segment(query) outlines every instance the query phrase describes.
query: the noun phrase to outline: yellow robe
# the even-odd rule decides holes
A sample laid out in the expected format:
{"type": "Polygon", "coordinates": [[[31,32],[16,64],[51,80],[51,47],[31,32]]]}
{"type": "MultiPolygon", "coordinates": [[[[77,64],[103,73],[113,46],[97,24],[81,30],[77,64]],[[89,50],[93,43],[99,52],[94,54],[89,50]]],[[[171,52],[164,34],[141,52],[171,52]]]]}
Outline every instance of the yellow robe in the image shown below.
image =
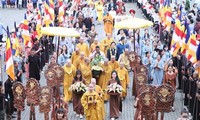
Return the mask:
{"type": "Polygon", "coordinates": [[[80,57],[80,56],[79,52],[77,55],[76,52],[73,52],[71,57],[71,61],[73,65],[74,64],[76,60],[80,57]]]}
{"type": "Polygon", "coordinates": [[[105,55],[107,55],[107,51],[110,47],[110,45],[113,41],[114,43],[114,39],[110,38],[110,39],[105,38],[107,39],[105,39],[101,41],[102,51],[103,51],[105,55]]]}
{"type": "Polygon", "coordinates": [[[98,21],[101,22],[103,21],[103,5],[102,4],[98,5],[100,4],[96,4],[97,15],[98,17],[98,21]]]}
{"type": "Polygon", "coordinates": [[[122,87],[123,87],[124,91],[123,93],[122,91],[122,97],[126,97],[127,95],[127,91],[126,88],[127,90],[127,85],[129,85],[130,81],[128,73],[129,72],[125,69],[127,68],[121,68],[123,69],[119,68],[115,71],[117,71],[119,79],[120,79],[122,87]]]}
{"type": "Polygon", "coordinates": [[[76,46],[76,48],[79,48],[80,52],[82,52],[86,55],[84,56],[89,56],[89,49],[87,44],[86,43],[80,44],[82,43],[78,43],[76,46]]]}
{"type": "Polygon", "coordinates": [[[106,115],[105,110],[104,100],[103,96],[104,98],[104,93],[100,86],[96,85],[95,86],[95,91],[99,94],[100,100],[100,104],[101,104],[100,108],[101,112],[100,114],[102,114],[100,116],[101,120],[105,120],[105,113],[106,115]]]}
{"type": "Polygon", "coordinates": [[[104,20],[103,18],[104,24],[104,30],[107,35],[109,33],[112,34],[113,28],[113,19],[111,15],[106,16],[108,15],[104,16],[104,20]]]}
{"type": "Polygon", "coordinates": [[[129,70],[131,69],[130,64],[130,60],[129,62],[128,56],[124,55],[126,54],[124,53],[122,54],[121,54],[118,61],[119,63],[122,62],[123,62],[126,69],[129,70]]]}
{"type": "Polygon", "coordinates": [[[115,62],[109,61],[108,65],[109,63],[110,67],[111,65],[112,71],[117,69],[118,67],[119,69],[119,64],[116,60],[115,62]]]}
{"type": "Polygon", "coordinates": [[[100,44],[101,43],[95,43],[93,42],[90,47],[90,52],[93,53],[97,45],[98,46],[100,47],[101,50],[102,48],[100,44]]]}
{"type": "Polygon", "coordinates": [[[91,93],[88,91],[85,93],[84,93],[81,99],[81,103],[84,108],[84,112],[86,117],[86,120],[102,120],[100,117],[101,114],[99,113],[101,112],[100,109],[101,104],[100,103],[100,99],[98,93],[94,91],[91,93]],[[96,102],[96,104],[93,103],[94,99],[96,102]]]}
{"type": "Polygon", "coordinates": [[[74,65],[72,65],[69,67],[65,65],[63,68],[64,70],[64,80],[63,84],[64,90],[65,101],[69,101],[68,102],[72,99],[72,93],[69,89],[72,84],[74,77],[76,73],[76,67],[75,69],[74,65]]]}
{"type": "MultiPolygon", "coordinates": [[[[112,69],[109,65],[105,66],[104,64],[100,67],[102,67],[104,72],[102,73],[101,74],[98,81],[98,85],[103,89],[101,90],[106,90],[107,88],[108,81],[110,80],[111,76],[112,69]]],[[[108,97],[107,93],[105,93],[104,98],[104,100],[108,100],[108,97]]]]}
{"type": "Polygon", "coordinates": [[[85,79],[86,85],[88,86],[91,82],[92,75],[90,63],[88,66],[85,62],[81,67],[81,71],[84,79],[85,79]]]}
{"type": "Polygon", "coordinates": [[[84,59],[80,59],[80,56],[77,60],[76,58],[76,62],[75,60],[74,65],[77,70],[81,70],[81,67],[84,63],[84,59]]]}

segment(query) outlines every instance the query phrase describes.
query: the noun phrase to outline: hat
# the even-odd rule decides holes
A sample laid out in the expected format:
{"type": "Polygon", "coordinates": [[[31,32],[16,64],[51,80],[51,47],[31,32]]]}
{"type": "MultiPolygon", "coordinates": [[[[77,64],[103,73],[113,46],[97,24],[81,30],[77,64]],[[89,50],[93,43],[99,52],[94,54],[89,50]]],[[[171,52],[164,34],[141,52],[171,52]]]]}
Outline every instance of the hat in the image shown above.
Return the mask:
{"type": "Polygon", "coordinates": [[[131,13],[135,14],[135,10],[131,9],[129,12],[131,15],[131,13]]]}

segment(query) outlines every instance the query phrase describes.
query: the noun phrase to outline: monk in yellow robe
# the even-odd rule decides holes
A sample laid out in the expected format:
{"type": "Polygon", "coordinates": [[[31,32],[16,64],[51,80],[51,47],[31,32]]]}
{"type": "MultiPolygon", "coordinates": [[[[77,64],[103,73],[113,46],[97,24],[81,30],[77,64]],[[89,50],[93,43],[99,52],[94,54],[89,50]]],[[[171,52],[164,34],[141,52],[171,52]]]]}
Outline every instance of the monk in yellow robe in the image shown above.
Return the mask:
{"type": "Polygon", "coordinates": [[[82,75],[85,80],[86,85],[88,86],[90,84],[92,76],[91,68],[90,63],[90,59],[89,58],[85,58],[85,62],[84,63],[81,67],[81,69],[82,75]]]}
{"type": "Polygon", "coordinates": [[[108,11],[107,15],[105,15],[103,19],[104,23],[104,30],[107,35],[109,33],[112,34],[113,28],[113,19],[111,15],[110,15],[108,11]]]}
{"type": "Polygon", "coordinates": [[[97,11],[97,15],[98,19],[96,19],[100,22],[104,21],[103,20],[103,8],[104,10],[103,3],[101,1],[97,1],[95,4],[95,7],[97,11]]]}
{"type": "Polygon", "coordinates": [[[101,49],[102,49],[99,42],[98,43],[98,39],[96,38],[95,38],[93,43],[92,43],[90,47],[90,51],[92,54],[95,50],[96,46],[99,46],[100,48],[101,49]]]}
{"type": "Polygon", "coordinates": [[[116,70],[118,74],[118,76],[121,82],[121,84],[124,90],[122,93],[122,98],[123,96],[124,100],[127,95],[127,89],[129,85],[130,81],[127,69],[124,67],[124,63],[122,62],[120,62],[120,67],[116,70]]]}
{"type": "Polygon", "coordinates": [[[84,64],[85,56],[83,52],[81,52],[79,58],[75,60],[77,61],[74,62],[74,65],[77,70],[81,70],[81,66],[84,64]]]}
{"type": "Polygon", "coordinates": [[[100,109],[100,104],[101,106],[100,101],[99,95],[98,93],[94,91],[94,86],[95,85],[91,84],[90,83],[88,91],[86,93],[85,92],[81,98],[81,103],[84,109],[85,117],[86,115],[86,120],[103,120],[100,117],[101,114],[99,113],[101,112],[100,109]]]}
{"type": "Polygon", "coordinates": [[[130,71],[131,70],[130,63],[129,59],[128,58],[129,52],[127,48],[125,48],[124,53],[120,55],[119,59],[118,60],[119,63],[122,62],[127,70],[130,71]]]}
{"type": "Polygon", "coordinates": [[[100,102],[101,106],[100,105],[101,114],[101,118],[100,116],[101,120],[103,120],[105,119],[105,113],[106,115],[105,111],[104,98],[104,93],[100,86],[98,85],[96,85],[96,79],[94,78],[91,79],[91,85],[92,83],[95,87],[95,89],[94,90],[98,93],[100,98],[100,102]]]}
{"type": "Polygon", "coordinates": [[[110,60],[108,64],[111,66],[112,70],[112,71],[117,69],[118,67],[119,69],[119,65],[118,61],[115,60],[115,56],[111,56],[111,62],[110,60]]]}
{"type": "Polygon", "coordinates": [[[85,41],[83,40],[85,39],[81,38],[79,40],[80,44],[79,42],[76,46],[77,49],[78,47],[81,53],[82,51],[85,55],[86,56],[88,57],[89,55],[89,48],[87,44],[83,42],[85,41]]]}
{"type": "Polygon", "coordinates": [[[76,48],[74,52],[72,54],[71,58],[72,64],[74,64],[76,60],[80,57],[80,52],[79,48],[76,48]]]}
{"type": "Polygon", "coordinates": [[[114,39],[112,38],[110,33],[108,33],[107,36],[107,38],[101,41],[102,50],[107,57],[107,51],[109,48],[111,43],[114,42],[114,39]]]}
{"type": "Polygon", "coordinates": [[[63,66],[64,72],[64,82],[63,80],[64,94],[65,98],[64,98],[68,103],[71,99],[72,101],[72,93],[69,89],[72,84],[74,77],[76,73],[76,69],[73,64],[72,64],[70,59],[68,59],[66,63],[67,64],[63,66]]]}
{"type": "MultiPolygon", "coordinates": [[[[98,81],[98,85],[103,89],[101,90],[106,90],[107,88],[107,84],[111,77],[112,68],[109,66],[108,62],[109,62],[107,58],[106,60],[105,58],[104,63],[101,67],[102,67],[103,71],[100,76],[98,81]]],[[[108,100],[108,96],[107,93],[105,93],[104,98],[105,102],[106,101],[108,100]]]]}

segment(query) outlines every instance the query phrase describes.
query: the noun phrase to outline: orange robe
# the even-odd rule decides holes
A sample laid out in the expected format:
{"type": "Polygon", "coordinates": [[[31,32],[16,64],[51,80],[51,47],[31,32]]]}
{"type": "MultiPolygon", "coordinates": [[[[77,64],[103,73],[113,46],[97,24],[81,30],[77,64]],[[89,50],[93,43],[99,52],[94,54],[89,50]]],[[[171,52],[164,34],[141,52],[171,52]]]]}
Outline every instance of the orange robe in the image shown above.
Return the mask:
{"type": "Polygon", "coordinates": [[[74,63],[74,65],[77,70],[81,70],[81,67],[84,63],[84,59],[79,59],[81,58],[77,59],[76,60],[74,63]]]}
{"type": "Polygon", "coordinates": [[[74,64],[76,60],[80,57],[80,53],[76,54],[76,52],[73,52],[71,57],[71,61],[73,65],[74,64]]]}
{"type": "Polygon", "coordinates": [[[87,44],[85,43],[80,44],[82,43],[78,43],[76,46],[76,48],[79,48],[80,52],[82,52],[86,55],[84,56],[89,56],[89,48],[87,44]]]}
{"type": "Polygon", "coordinates": [[[85,62],[81,67],[81,71],[84,79],[85,79],[86,85],[88,86],[91,82],[92,75],[90,63],[88,66],[85,62]]]}
{"type": "Polygon", "coordinates": [[[107,57],[107,50],[110,48],[110,44],[115,41],[113,40],[115,39],[110,38],[110,39],[105,38],[107,39],[102,40],[101,42],[102,50],[107,57]]]}
{"type": "Polygon", "coordinates": [[[173,72],[172,74],[169,74],[167,71],[164,76],[163,84],[164,82],[164,84],[168,84],[171,85],[175,90],[176,88],[176,78],[177,74],[173,72]]]}
{"type": "Polygon", "coordinates": [[[118,74],[118,76],[121,82],[121,84],[124,90],[122,93],[122,97],[126,97],[127,95],[127,85],[129,85],[130,81],[127,69],[124,67],[125,68],[120,69],[122,68],[119,68],[116,70],[118,74]]]}
{"type": "MultiPolygon", "coordinates": [[[[103,89],[101,90],[106,90],[108,81],[110,80],[111,76],[112,68],[108,65],[104,65],[104,64],[100,67],[102,67],[104,72],[102,73],[101,74],[98,81],[98,85],[103,89]]],[[[105,93],[104,98],[104,100],[108,100],[108,97],[107,93],[105,93]]]]}
{"type": "Polygon", "coordinates": [[[108,64],[111,66],[112,70],[112,71],[117,69],[118,67],[119,69],[119,65],[118,61],[113,62],[111,61],[110,60],[108,64]]]}
{"type": "Polygon", "coordinates": [[[108,15],[104,16],[104,20],[103,18],[104,24],[104,30],[106,34],[108,33],[112,34],[113,28],[113,19],[111,15],[106,16],[108,15]]]}

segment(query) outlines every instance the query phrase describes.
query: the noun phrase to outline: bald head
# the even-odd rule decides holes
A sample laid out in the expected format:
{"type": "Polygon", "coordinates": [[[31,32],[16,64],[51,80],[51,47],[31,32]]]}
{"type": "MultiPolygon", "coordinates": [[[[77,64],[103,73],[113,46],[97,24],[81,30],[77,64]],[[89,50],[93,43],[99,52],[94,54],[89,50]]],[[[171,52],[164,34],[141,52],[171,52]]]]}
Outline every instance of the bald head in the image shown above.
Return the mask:
{"type": "Polygon", "coordinates": [[[96,79],[94,78],[91,79],[91,85],[92,83],[95,87],[96,83],[96,79]]]}
{"type": "Polygon", "coordinates": [[[107,59],[109,58],[105,58],[104,63],[104,65],[108,65],[109,60],[107,59]]]}
{"type": "Polygon", "coordinates": [[[114,62],[115,62],[115,56],[111,56],[111,61],[114,62]]]}
{"type": "Polygon", "coordinates": [[[80,54],[80,58],[84,59],[82,58],[84,58],[84,53],[82,51],[80,54]]]}
{"type": "Polygon", "coordinates": [[[126,47],[124,51],[125,55],[128,55],[129,53],[129,51],[126,47]]]}
{"type": "Polygon", "coordinates": [[[94,85],[93,84],[89,84],[89,92],[93,92],[94,88],[94,85]]]}
{"type": "Polygon", "coordinates": [[[66,64],[67,66],[71,66],[71,60],[69,59],[67,59],[66,64]]]}
{"type": "Polygon", "coordinates": [[[122,62],[120,62],[120,68],[123,68],[124,67],[124,63],[122,62]]]}

